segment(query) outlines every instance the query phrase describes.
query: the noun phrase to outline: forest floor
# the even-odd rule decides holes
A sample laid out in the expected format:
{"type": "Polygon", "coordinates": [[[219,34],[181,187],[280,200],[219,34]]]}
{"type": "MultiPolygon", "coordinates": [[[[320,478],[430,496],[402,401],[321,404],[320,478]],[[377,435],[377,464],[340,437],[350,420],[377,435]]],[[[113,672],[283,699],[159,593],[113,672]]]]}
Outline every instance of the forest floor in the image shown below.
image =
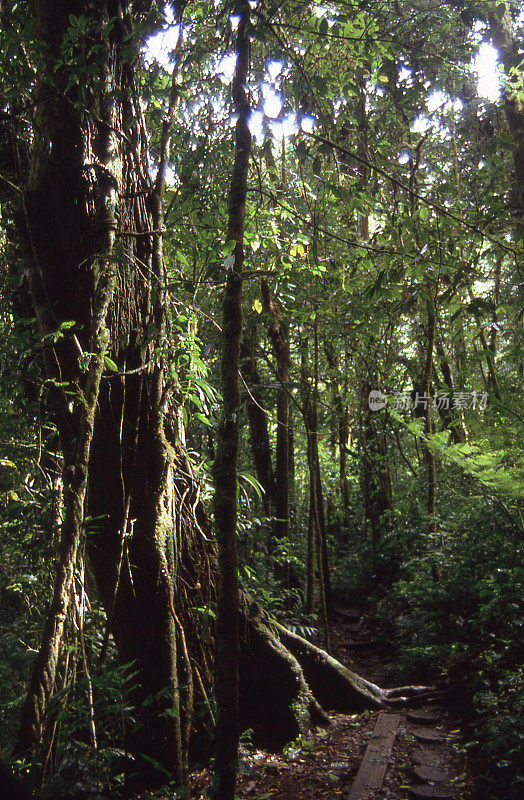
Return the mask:
{"type": "MultiPolygon", "coordinates": [[[[367,712],[350,715],[331,715],[331,726],[325,729],[318,728],[299,741],[288,746],[282,754],[270,754],[250,748],[243,748],[241,772],[236,795],[243,800],[335,800],[408,800],[414,797],[453,798],[457,800],[469,800],[472,796],[472,778],[467,772],[460,731],[444,706],[420,709],[403,709],[382,715],[381,722],[392,720],[398,726],[391,751],[377,757],[376,743],[380,744],[380,723],[373,733],[381,712],[367,712]],[[386,772],[379,788],[366,788],[369,768],[376,773],[377,763],[382,758],[386,772]],[[367,750],[366,764],[360,769],[367,750]]],[[[334,656],[366,678],[382,686],[393,685],[389,679],[394,658],[381,641],[377,625],[359,609],[344,607],[339,604],[333,617],[331,633],[331,649],[334,656]]],[[[192,796],[198,798],[205,796],[209,776],[201,772],[193,775],[192,796]]],[[[382,780],[375,775],[375,784],[382,780]]]]}

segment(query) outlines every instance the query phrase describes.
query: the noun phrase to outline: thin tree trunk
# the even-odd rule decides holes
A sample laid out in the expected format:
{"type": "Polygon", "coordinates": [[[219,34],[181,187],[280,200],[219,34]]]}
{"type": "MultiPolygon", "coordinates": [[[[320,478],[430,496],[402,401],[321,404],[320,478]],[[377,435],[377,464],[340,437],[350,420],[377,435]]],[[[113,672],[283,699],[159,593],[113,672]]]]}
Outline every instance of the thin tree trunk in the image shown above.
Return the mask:
{"type": "Polygon", "coordinates": [[[314,484],[311,478],[311,469],[310,471],[310,485],[309,498],[308,521],[307,556],[306,595],[306,601],[305,610],[307,614],[313,614],[315,605],[314,599],[315,587],[316,542],[317,536],[317,520],[318,516],[316,506],[316,496],[314,484]]]}
{"type": "Polygon", "coordinates": [[[370,381],[361,378],[359,390],[360,398],[360,424],[359,428],[360,462],[361,470],[360,483],[363,494],[366,524],[370,528],[373,552],[377,552],[382,529],[384,514],[393,508],[391,481],[385,436],[381,436],[378,430],[368,403],[369,393],[373,387],[370,381]]]}
{"type": "MultiPolygon", "coordinates": [[[[359,387],[361,413],[360,418],[361,484],[363,489],[366,524],[370,526],[373,552],[377,552],[383,521],[382,516],[393,507],[392,491],[386,440],[378,431],[368,404],[369,391],[374,388],[364,372],[359,387]]],[[[359,189],[365,192],[369,190],[370,174],[367,165],[363,162],[369,159],[369,122],[366,106],[366,90],[364,77],[359,74],[357,107],[358,137],[357,152],[362,161],[358,164],[359,189]]],[[[358,213],[356,222],[357,234],[362,241],[369,240],[369,214],[358,213]]],[[[371,374],[371,369],[367,368],[367,372],[371,374]]]]}
{"type": "Polygon", "coordinates": [[[277,378],[280,384],[277,401],[277,423],[274,486],[275,513],[276,521],[274,530],[276,539],[289,537],[289,396],[288,391],[290,358],[289,354],[288,331],[287,326],[282,318],[281,311],[272,300],[267,282],[262,278],[261,287],[264,308],[271,318],[269,333],[277,364],[277,378]]]}
{"type": "Polygon", "coordinates": [[[318,413],[317,390],[310,385],[307,373],[307,337],[302,341],[301,356],[301,375],[304,425],[307,439],[307,458],[310,480],[310,499],[308,537],[307,600],[308,613],[312,612],[314,569],[315,557],[318,571],[320,601],[325,617],[326,630],[328,624],[327,615],[332,603],[332,596],[329,569],[321,477],[318,447],[318,413]]]}
{"type": "MultiPolygon", "coordinates": [[[[290,481],[290,412],[288,383],[290,363],[288,327],[279,307],[272,301],[268,284],[264,279],[261,279],[261,290],[263,305],[271,320],[268,331],[276,361],[276,376],[281,385],[277,395],[277,421],[274,480],[274,509],[275,515],[274,534],[277,539],[288,538],[290,534],[290,481]]],[[[285,141],[282,137],[280,181],[276,185],[276,200],[283,201],[286,176],[286,164],[285,141]]],[[[272,148],[272,136],[266,140],[264,151],[267,168],[276,176],[277,166],[272,148]]],[[[280,262],[280,256],[277,255],[277,270],[280,262]]]]}
{"type": "Polygon", "coordinates": [[[323,576],[323,588],[326,604],[329,611],[332,609],[332,593],[327,544],[327,538],[326,519],[324,503],[324,495],[322,487],[322,481],[318,448],[318,431],[313,443],[315,478],[315,485],[317,497],[318,526],[323,576]]]}
{"type": "Polygon", "coordinates": [[[238,118],[235,130],[235,157],[230,186],[227,242],[234,242],[233,265],[228,269],[223,306],[223,328],[222,381],[223,406],[217,442],[217,453],[214,465],[215,491],[214,511],[218,545],[219,584],[217,610],[217,653],[216,686],[217,706],[215,780],[213,795],[218,800],[233,800],[235,793],[239,739],[239,597],[237,538],[237,471],[240,399],[239,368],[242,327],[241,301],[242,297],[242,273],[244,257],[244,225],[251,140],[248,122],[250,108],[246,87],[249,72],[250,50],[248,33],[249,19],[249,4],[242,3],[236,41],[237,64],[233,84],[233,99],[238,118]]]}
{"type": "MultiPolygon", "coordinates": [[[[488,379],[487,384],[489,389],[491,389],[497,398],[500,399],[500,391],[497,378],[494,359],[494,355],[489,347],[485,336],[481,318],[479,312],[473,309],[473,313],[478,329],[478,333],[482,346],[483,352],[486,362],[488,373],[488,379]]],[[[471,287],[468,287],[468,292],[470,300],[473,304],[475,298],[471,287]]]]}
{"type": "MultiPolygon", "coordinates": [[[[509,2],[500,3],[489,3],[488,15],[492,40],[501,55],[506,75],[510,76],[513,70],[522,78],[522,61],[520,49],[521,43],[515,33],[511,15],[509,2]]],[[[504,94],[505,98],[506,114],[510,130],[514,140],[514,158],[517,189],[520,204],[521,214],[520,231],[524,229],[524,103],[518,89],[506,87],[504,94]]]]}
{"type": "MultiPolygon", "coordinates": [[[[428,331],[427,358],[425,372],[425,383],[424,390],[428,399],[427,403],[425,419],[425,431],[428,436],[432,433],[432,407],[430,391],[433,360],[433,355],[435,332],[435,316],[432,302],[428,301],[428,331]]],[[[431,531],[435,535],[437,531],[436,510],[436,471],[435,456],[429,447],[427,453],[428,475],[428,492],[427,511],[430,521],[431,531]]]]}
{"type": "Polygon", "coordinates": [[[289,534],[292,539],[295,530],[296,522],[296,515],[297,511],[296,506],[295,468],[295,449],[294,451],[295,442],[294,423],[293,410],[290,406],[288,418],[288,453],[289,459],[288,463],[289,499],[289,534]]]}
{"type": "Polygon", "coordinates": [[[332,606],[332,595],[327,546],[327,538],[324,503],[318,441],[318,412],[319,390],[319,348],[318,325],[318,311],[314,321],[314,359],[313,416],[315,428],[311,443],[314,462],[315,476],[315,488],[317,496],[316,506],[318,515],[318,523],[317,528],[319,540],[318,545],[320,557],[319,569],[321,592],[321,598],[325,620],[326,634],[329,650],[329,629],[328,612],[332,606]]]}
{"type": "MultiPolygon", "coordinates": [[[[415,415],[424,419],[424,433],[426,437],[432,434],[432,413],[431,380],[433,369],[433,356],[435,336],[435,316],[432,299],[428,299],[427,304],[426,349],[424,366],[420,380],[414,391],[419,397],[419,401],[415,408],[415,415]]],[[[429,533],[433,535],[437,534],[436,505],[436,470],[435,457],[432,451],[428,446],[424,445],[423,452],[427,470],[427,497],[426,508],[429,521],[429,533]]]]}
{"type": "MultiPolygon", "coordinates": [[[[450,433],[451,441],[455,444],[466,443],[466,434],[461,416],[461,412],[457,410],[454,411],[449,408],[445,408],[443,404],[439,404],[438,410],[442,421],[446,428],[450,433]]],[[[453,393],[455,386],[452,370],[443,348],[442,342],[437,339],[436,344],[436,348],[440,361],[440,368],[447,391],[453,393]]]]}
{"type": "Polygon", "coordinates": [[[498,317],[497,310],[500,303],[501,269],[502,271],[502,258],[498,257],[496,261],[494,273],[494,279],[492,320],[492,325],[490,335],[490,340],[489,344],[493,360],[496,356],[498,324],[498,317]]]}
{"type": "Polygon", "coordinates": [[[260,390],[261,381],[256,366],[251,344],[244,335],[241,347],[242,366],[241,370],[246,386],[246,406],[250,429],[251,444],[254,464],[257,478],[264,492],[263,499],[263,506],[265,515],[270,517],[274,496],[274,479],[270,443],[267,419],[267,415],[262,405],[262,398],[260,390]]]}
{"type": "Polygon", "coordinates": [[[342,397],[340,384],[337,377],[338,365],[334,347],[326,341],[325,346],[325,352],[329,367],[333,374],[332,380],[339,455],[339,485],[342,508],[346,510],[349,506],[349,491],[346,472],[347,466],[347,446],[349,433],[348,418],[348,411],[343,402],[342,397]]]}

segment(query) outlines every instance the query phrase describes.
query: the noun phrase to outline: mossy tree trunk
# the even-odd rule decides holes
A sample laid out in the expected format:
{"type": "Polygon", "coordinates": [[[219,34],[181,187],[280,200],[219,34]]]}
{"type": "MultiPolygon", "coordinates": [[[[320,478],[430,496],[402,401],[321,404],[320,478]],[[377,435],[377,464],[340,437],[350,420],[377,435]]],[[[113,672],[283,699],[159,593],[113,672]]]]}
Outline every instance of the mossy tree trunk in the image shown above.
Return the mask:
{"type": "Polygon", "coordinates": [[[237,469],[239,438],[240,389],[240,350],[242,331],[242,275],[244,259],[244,225],[246,206],[248,172],[251,147],[251,134],[248,126],[250,110],[247,88],[250,58],[250,49],[248,31],[250,12],[248,3],[241,3],[236,41],[236,69],[233,81],[233,101],[238,118],[235,129],[235,153],[230,185],[227,242],[234,242],[233,263],[227,273],[223,304],[223,344],[221,368],[222,410],[217,439],[217,452],[213,468],[215,484],[214,514],[218,548],[218,572],[216,692],[217,706],[215,778],[212,794],[218,800],[233,800],[235,793],[239,740],[239,592],[237,534],[237,469]]]}
{"type": "Polygon", "coordinates": [[[155,712],[170,711],[171,733],[157,731],[152,708],[146,715],[143,750],[164,761],[181,779],[183,758],[180,727],[175,626],[167,602],[172,594],[174,502],[173,461],[162,426],[167,397],[162,362],[154,352],[164,333],[162,248],[155,231],[158,190],[149,177],[147,139],[141,108],[133,90],[133,69],[126,40],[133,31],[127,3],[109,0],[93,9],[90,2],[42,2],[35,2],[36,33],[47,45],[42,65],[43,83],[35,92],[35,130],[30,175],[25,195],[25,225],[21,226],[31,270],[31,294],[41,334],[44,364],[64,456],[64,515],[54,597],[21,722],[18,745],[19,752],[39,742],[47,703],[53,691],[57,660],[85,515],[99,521],[86,543],[96,581],[123,661],[137,660],[141,683],[134,698],[137,706],[150,695],[160,698],[154,705],[155,712]],[[101,48],[85,76],[77,73],[85,62],[82,37],[69,53],[72,12],[85,18],[89,43],[99,37],[101,48]],[[147,329],[156,329],[156,342],[144,342],[147,329]],[[124,120],[136,120],[124,133],[124,120]]]}

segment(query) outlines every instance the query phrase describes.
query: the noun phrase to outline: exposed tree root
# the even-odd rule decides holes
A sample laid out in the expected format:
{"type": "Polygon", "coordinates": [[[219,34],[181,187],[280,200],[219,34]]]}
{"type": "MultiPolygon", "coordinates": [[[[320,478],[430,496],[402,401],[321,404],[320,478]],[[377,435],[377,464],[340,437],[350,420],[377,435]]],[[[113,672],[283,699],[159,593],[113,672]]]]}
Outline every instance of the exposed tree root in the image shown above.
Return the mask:
{"type": "Polygon", "coordinates": [[[436,690],[426,686],[407,686],[390,689],[384,689],[365,679],[346,667],[326,652],[296,634],[289,631],[282,625],[275,623],[275,627],[282,643],[296,656],[312,691],[323,707],[339,711],[353,711],[365,708],[394,706],[414,702],[423,698],[427,699],[435,694],[436,690]]]}
{"type": "Polygon", "coordinates": [[[240,711],[242,728],[253,729],[256,743],[270,749],[280,749],[287,743],[306,731],[311,724],[328,725],[329,720],[308,684],[300,663],[274,632],[272,621],[254,604],[250,603],[243,617],[243,624],[240,668],[240,711]]]}
{"type": "Polygon", "coordinates": [[[394,688],[387,690],[383,690],[385,700],[387,705],[392,706],[399,706],[407,704],[405,703],[418,704],[427,701],[435,700],[442,695],[442,691],[434,687],[409,685],[407,686],[394,688]]]}
{"type": "Polygon", "coordinates": [[[246,598],[244,603],[240,677],[241,683],[241,725],[253,729],[256,743],[269,748],[278,748],[307,730],[311,724],[329,725],[329,719],[324,709],[342,712],[354,712],[369,708],[393,707],[428,699],[435,694],[435,690],[422,686],[410,686],[391,689],[383,689],[350,670],[327,653],[273,620],[257,606],[246,598]]]}

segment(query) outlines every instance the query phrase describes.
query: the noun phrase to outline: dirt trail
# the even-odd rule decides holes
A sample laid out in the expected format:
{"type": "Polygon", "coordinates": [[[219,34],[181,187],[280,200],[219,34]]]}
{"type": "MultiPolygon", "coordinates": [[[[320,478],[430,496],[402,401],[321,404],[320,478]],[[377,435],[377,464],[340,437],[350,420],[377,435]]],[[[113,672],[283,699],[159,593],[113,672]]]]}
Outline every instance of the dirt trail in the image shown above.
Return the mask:
{"type": "MultiPolygon", "coordinates": [[[[287,748],[284,754],[273,755],[247,748],[242,751],[242,770],[239,780],[237,796],[246,800],[302,800],[342,798],[346,800],[408,800],[412,798],[453,798],[457,800],[469,800],[471,796],[471,781],[465,773],[464,758],[460,751],[460,733],[450,719],[445,708],[433,705],[429,708],[330,716],[333,724],[326,730],[318,729],[287,748]]],[[[332,652],[339,660],[379,685],[391,685],[387,678],[393,658],[378,641],[378,629],[358,610],[340,606],[334,616],[331,634],[332,652]]],[[[202,786],[194,785],[195,795],[202,786]]]]}

